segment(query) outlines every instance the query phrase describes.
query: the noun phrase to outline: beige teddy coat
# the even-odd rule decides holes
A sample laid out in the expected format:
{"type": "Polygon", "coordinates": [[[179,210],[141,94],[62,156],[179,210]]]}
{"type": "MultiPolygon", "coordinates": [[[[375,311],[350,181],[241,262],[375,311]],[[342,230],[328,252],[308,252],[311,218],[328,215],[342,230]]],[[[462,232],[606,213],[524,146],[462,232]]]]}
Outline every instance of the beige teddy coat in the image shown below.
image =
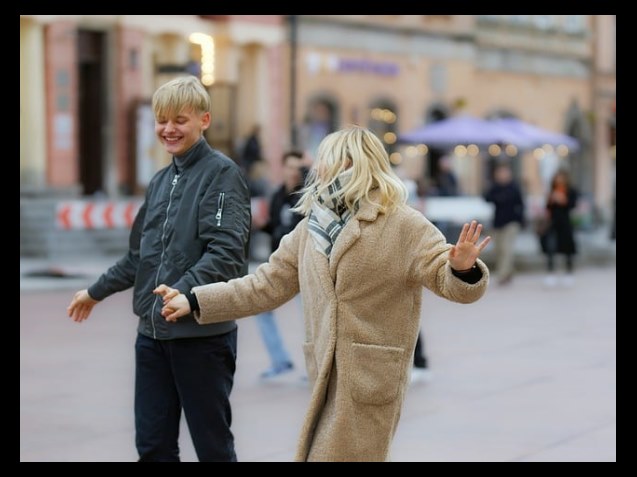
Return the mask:
{"type": "Polygon", "coordinates": [[[454,276],[448,263],[449,246],[440,231],[418,212],[407,206],[401,206],[389,214],[380,213],[377,206],[366,202],[347,223],[335,243],[329,260],[317,250],[308,230],[306,217],[289,235],[285,236],[276,252],[252,274],[226,283],[217,283],[193,288],[201,309],[195,316],[201,324],[250,316],[279,307],[301,291],[305,318],[304,356],[312,392],[297,448],[296,461],[383,461],[388,459],[409,379],[416,339],[419,331],[423,286],[443,297],[459,303],[470,303],[479,299],[487,288],[489,273],[483,262],[477,261],[483,275],[479,282],[470,285],[454,276]]]}

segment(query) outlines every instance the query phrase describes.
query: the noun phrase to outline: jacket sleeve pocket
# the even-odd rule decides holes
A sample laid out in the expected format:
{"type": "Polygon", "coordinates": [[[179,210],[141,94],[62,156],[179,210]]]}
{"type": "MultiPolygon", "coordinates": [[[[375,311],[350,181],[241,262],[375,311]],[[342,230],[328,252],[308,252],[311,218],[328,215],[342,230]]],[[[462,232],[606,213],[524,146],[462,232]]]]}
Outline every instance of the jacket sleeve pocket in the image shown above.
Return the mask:
{"type": "Polygon", "coordinates": [[[351,356],[350,390],[353,400],[364,404],[381,405],[389,403],[397,397],[401,382],[399,378],[402,368],[404,357],[404,349],[396,347],[366,344],[352,343],[351,356]]]}
{"type": "Polygon", "coordinates": [[[216,228],[225,229],[230,229],[235,228],[235,223],[237,203],[238,199],[235,194],[224,192],[223,191],[218,193],[213,201],[215,206],[214,209],[214,215],[213,222],[216,228]]]}
{"type": "Polygon", "coordinates": [[[311,386],[313,386],[316,380],[318,373],[316,359],[314,353],[314,343],[303,343],[303,349],[307,372],[308,374],[308,380],[311,386]]]}

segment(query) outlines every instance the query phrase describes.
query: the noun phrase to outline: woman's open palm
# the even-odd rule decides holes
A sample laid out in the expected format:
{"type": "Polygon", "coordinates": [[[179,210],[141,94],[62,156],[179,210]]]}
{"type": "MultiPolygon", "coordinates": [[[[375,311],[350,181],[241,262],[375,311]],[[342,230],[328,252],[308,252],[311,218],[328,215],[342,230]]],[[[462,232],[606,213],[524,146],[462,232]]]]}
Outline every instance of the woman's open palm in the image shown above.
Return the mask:
{"type": "Polygon", "coordinates": [[[483,226],[474,220],[470,224],[465,223],[461,231],[460,235],[456,244],[451,247],[449,254],[449,262],[452,268],[457,271],[463,271],[471,268],[481,253],[491,240],[490,236],[485,237],[482,242],[478,243],[483,226]]]}

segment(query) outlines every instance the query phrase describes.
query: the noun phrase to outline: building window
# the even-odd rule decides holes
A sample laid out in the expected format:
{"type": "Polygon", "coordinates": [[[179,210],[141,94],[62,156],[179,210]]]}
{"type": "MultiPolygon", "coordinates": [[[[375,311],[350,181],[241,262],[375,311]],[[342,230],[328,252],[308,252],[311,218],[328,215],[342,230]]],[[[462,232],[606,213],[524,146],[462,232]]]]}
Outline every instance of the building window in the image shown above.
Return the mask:
{"type": "Polygon", "coordinates": [[[533,19],[534,25],[539,29],[544,31],[552,29],[555,27],[555,15],[535,15],[533,19]]]}
{"type": "Polygon", "coordinates": [[[478,21],[483,22],[496,23],[500,21],[501,20],[500,15],[478,15],[477,18],[478,21]]]}
{"type": "Polygon", "coordinates": [[[577,34],[585,32],[585,20],[584,15],[566,15],[564,19],[564,30],[568,33],[573,34],[577,34]]]}
{"type": "Polygon", "coordinates": [[[430,86],[432,92],[438,94],[442,94],[446,91],[447,81],[447,70],[445,65],[440,63],[432,65],[430,72],[430,86]]]}
{"type": "Polygon", "coordinates": [[[130,70],[134,71],[138,69],[139,67],[139,52],[136,48],[132,48],[128,50],[128,66],[130,70]]]}
{"type": "Polygon", "coordinates": [[[422,16],[424,20],[431,19],[439,19],[448,20],[453,16],[449,15],[424,15],[422,16]]]}
{"type": "Polygon", "coordinates": [[[510,18],[511,23],[518,26],[524,26],[526,27],[531,26],[531,15],[511,15],[510,18]]]}

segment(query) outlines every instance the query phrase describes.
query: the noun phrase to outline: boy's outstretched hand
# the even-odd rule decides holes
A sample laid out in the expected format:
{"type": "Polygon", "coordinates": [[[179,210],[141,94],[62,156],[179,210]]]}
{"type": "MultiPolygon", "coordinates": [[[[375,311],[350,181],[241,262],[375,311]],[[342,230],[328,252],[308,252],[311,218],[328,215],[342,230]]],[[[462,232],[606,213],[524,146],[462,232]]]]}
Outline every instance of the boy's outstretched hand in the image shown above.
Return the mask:
{"type": "Polygon", "coordinates": [[[471,268],[480,254],[491,240],[490,236],[485,237],[482,242],[478,244],[482,228],[482,224],[478,224],[474,219],[470,224],[465,223],[462,229],[457,243],[453,245],[449,252],[449,262],[452,268],[457,271],[464,271],[471,268]]]}
{"type": "Polygon", "coordinates": [[[164,284],[162,284],[153,290],[154,294],[162,296],[164,305],[161,311],[162,316],[168,321],[176,322],[178,318],[186,315],[191,312],[190,305],[185,295],[180,293],[179,290],[171,288],[164,284]]]}
{"type": "Polygon", "coordinates": [[[90,297],[86,288],[77,292],[76,292],[67,309],[68,316],[76,322],[82,322],[88,318],[94,306],[99,302],[90,297]]]}

